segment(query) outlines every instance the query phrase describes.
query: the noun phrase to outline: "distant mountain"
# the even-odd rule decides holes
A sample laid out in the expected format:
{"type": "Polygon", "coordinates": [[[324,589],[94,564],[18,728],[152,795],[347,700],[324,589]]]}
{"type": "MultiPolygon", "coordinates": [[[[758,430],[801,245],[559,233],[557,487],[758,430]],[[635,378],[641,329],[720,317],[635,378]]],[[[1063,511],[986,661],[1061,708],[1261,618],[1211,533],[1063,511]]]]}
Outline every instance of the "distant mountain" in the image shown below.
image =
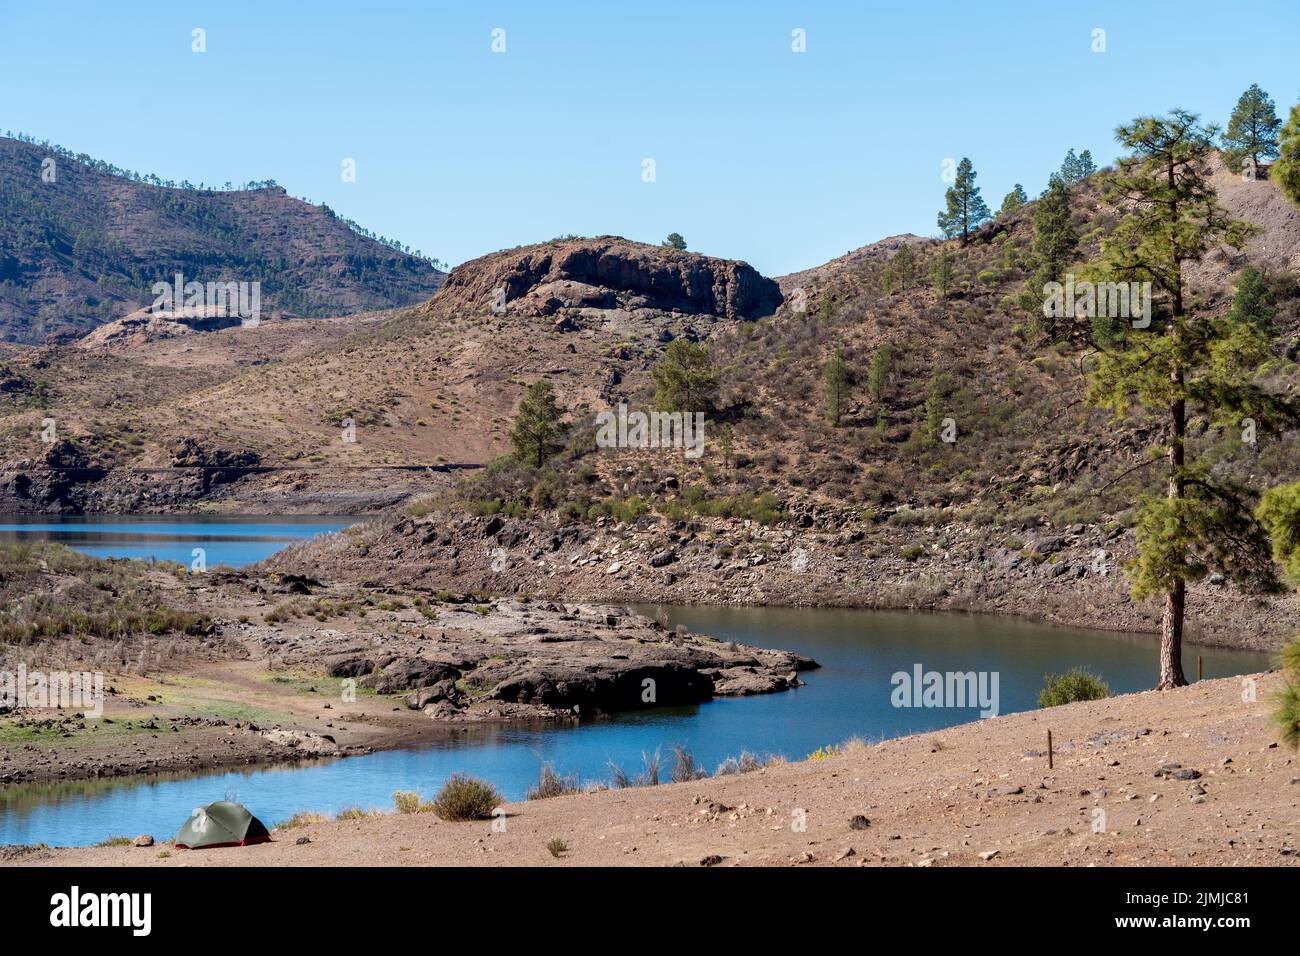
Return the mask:
{"type": "Polygon", "coordinates": [[[262,313],[322,317],[410,305],[430,298],[445,276],[431,261],[363,231],[327,208],[293,198],[272,182],[222,190],[170,185],[44,144],[0,137],[0,341],[31,343],[70,338],[154,303],[153,285],[182,275],[185,282],[259,282],[262,313]]]}

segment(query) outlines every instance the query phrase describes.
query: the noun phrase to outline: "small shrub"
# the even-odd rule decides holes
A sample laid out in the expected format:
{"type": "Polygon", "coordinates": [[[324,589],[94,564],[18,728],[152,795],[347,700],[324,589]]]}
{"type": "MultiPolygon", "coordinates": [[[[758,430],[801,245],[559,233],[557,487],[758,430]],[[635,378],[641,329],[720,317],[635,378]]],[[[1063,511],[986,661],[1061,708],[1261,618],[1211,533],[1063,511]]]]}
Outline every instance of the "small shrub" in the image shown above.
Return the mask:
{"type": "Polygon", "coordinates": [[[349,808],[346,808],[335,815],[336,820],[343,821],[358,820],[377,815],[374,811],[367,811],[358,806],[354,806],[349,808]]]}
{"type": "Polygon", "coordinates": [[[715,776],[721,776],[751,772],[762,768],[768,761],[760,759],[746,750],[737,757],[729,757],[720,764],[715,772],[715,776]]]}
{"type": "Polygon", "coordinates": [[[1045,685],[1038,698],[1039,709],[1076,702],[1103,699],[1109,696],[1109,687],[1095,675],[1083,668],[1074,668],[1063,674],[1048,674],[1045,679],[1045,685]]]}
{"type": "Polygon", "coordinates": [[[629,777],[620,766],[610,762],[610,766],[612,779],[611,784],[614,789],[622,789],[631,787],[654,786],[660,784],[661,753],[657,747],[653,754],[642,752],[643,770],[635,778],[629,777]]]}
{"type": "Polygon", "coordinates": [[[707,778],[708,772],[699,767],[691,753],[681,745],[674,745],[674,761],[671,773],[671,781],[675,783],[686,782],[707,778]]]}
{"type": "Polygon", "coordinates": [[[566,842],[562,838],[555,837],[547,842],[546,847],[552,856],[558,859],[563,853],[567,852],[569,848],[566,842]]]}
{"type": "Polygon", "coordinates": [[[807,755],[807,760],[813,761],[831,758],[840,755],[840,749],[838,745],[826,745],[807,755]]]}
{"type": "Polygon", "coordinates": [[[127,846],[133,845],[133,840],[125,836],[114,836],[105,839],[94,845],[96,848],[127,846]]]}
{"type": "Polygon", "coordinates": [[[529,788],[526,794],[526,800],[536,800],[575,794],[582,792],[580,781],[578,775],[564,776],[559,775],[551,764],[547,763],[540,768],[537,787],[529,788]]]}
{"type": "Polygon", "coordinates": [[[275,825],[273,829],[292,829],[304,826],[324,823],[328,822],[328,818],[320,813],[310,812],[300,812],[295,814],[287,820],[275,825]]]}
{"type": "Polygon", "coordinates": [[[433,803],[433,810],[442,820],[453,821],[479,820],[491,818],[493,810],[504,801],[492,785],[462,773],[453,773],[445,783],[433,803]]]}
{"type": "Polygon", "coordinates": [[[396,791],[393,795],[396,811],[401,814],[410,814],[428,812],[433,811],[433,804],[427,801],[423,801],[418,793],[414,791],[396,791]]]}

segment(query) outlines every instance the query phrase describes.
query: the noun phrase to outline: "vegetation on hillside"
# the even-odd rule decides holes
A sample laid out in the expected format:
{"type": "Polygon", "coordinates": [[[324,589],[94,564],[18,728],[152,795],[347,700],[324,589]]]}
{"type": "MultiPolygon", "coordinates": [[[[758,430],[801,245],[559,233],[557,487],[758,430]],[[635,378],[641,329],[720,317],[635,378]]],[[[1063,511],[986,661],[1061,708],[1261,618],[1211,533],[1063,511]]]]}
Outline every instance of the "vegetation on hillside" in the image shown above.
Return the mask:
{"type": "Polygon", "coordinates": [[[260,282],[261,309],[305,316],[326,316],[414,303],[431,296],[442,278],[432,261],[334,214],[331,209],[291,198],[272,181],[219,189],[140,174],[48,144],[20,137],[0,140],[0,340],[39,342],[58,332],[80,333],[154,302],[153,284],[173,282],[177,272],[188,282],[260,282]]]}

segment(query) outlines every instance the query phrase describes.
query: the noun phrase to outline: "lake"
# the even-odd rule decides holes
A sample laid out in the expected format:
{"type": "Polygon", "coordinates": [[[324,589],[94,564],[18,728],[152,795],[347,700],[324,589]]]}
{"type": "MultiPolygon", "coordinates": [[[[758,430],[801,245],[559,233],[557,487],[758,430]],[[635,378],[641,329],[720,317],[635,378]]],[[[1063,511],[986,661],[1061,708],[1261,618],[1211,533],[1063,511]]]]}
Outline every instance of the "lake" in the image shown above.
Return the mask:
{"type": "MultiPolygon", "coordinates": [[[[819,747],[859,736],[871,741],[913,732],[932,732],[979,717],[977,709],[893,707],[891,675],[921,665],[925,670],[997,672],[1001,713],[1033,708],[1045,674],[1086,664],[1118,693],[1152,688],[1157,674],[1156,638],[1063,628],[989,617],[828,609],[642,607],[642,611],[721,638],[793,650],[816,658],[823,668],[803,675],[808,684],[792,691],[583,721],[576,727],[469,726],[448,731],[426,747],[294,766],[43,786],[23,785],[0,789],[0,844],[43,842],[53,845],[88,845],[111,835],[150,833],[160,840],[172,837],[194,807],[223,798],[239,800],[270,825],[304,809],[332,813],[351,806],[391,809],[394,790],[415,790],[431,797],[449,774],[462,770],[491,781],[510,799],[521,799],[544,761],[591,782],[609,779],[611,761],[631,772],[640,769],[642,754],[661,750],[667,770],[672,745],[684,745],[708,769],[743,751],[801,759],[819,747]]],[[[1269,664],[1266,654],[1186,646],[1185,668],[1194,675],[1197,653],[1203,654],[1207,678],[1259,671],[1269,664]]]]}
{"type": "Polygon", "coordinates": [[[147,558],[191,566],[196,558],[195,549],[202,549],[207,568],[223,565],[236,568],[265,559],[291,543],[341,529],[362,519],[354,517],[322,516],[104,516],[22,516],[0,515],[0,540],[41,540],[58,542],[82,552],[100,557],[147,558]]]}

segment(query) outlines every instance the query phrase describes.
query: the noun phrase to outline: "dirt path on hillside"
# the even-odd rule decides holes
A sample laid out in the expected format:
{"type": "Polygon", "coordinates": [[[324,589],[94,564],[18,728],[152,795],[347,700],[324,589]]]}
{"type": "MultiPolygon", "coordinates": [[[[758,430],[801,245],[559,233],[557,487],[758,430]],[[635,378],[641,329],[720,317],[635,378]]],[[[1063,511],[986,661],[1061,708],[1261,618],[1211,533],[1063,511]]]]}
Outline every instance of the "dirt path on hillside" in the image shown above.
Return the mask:
{"type": "MultiPolygon", "coordinates": [[[[1300,758],[1274,741],[1268,697],[1280,685],[1279,675],[1257,675],[1255,701],[1243,700],[1243,678],[1216,679],[1171,692],[1150,692],[1004,717],[875,744],[851,743],[836,757],[767,767],[750,773],[650,788],[600,792],[508,805],[504,832],[495,832],[490,822],[445,823],[430,814],[390,815],[277,830],[274,843],[243,849],[176,851],[167,847],[11,851],[9,863],[82,866],[377,865],[976,865],[1291,865],[1300,860],[1300,758]],[[1054,732],[1054,767],[1047,768],[1046,730],[1054,732]],[[555,859],[545,846],[556,837],[569,848],[555,859]]],[[[160,838],[180,821],[159,821],[160,838]]]]}

